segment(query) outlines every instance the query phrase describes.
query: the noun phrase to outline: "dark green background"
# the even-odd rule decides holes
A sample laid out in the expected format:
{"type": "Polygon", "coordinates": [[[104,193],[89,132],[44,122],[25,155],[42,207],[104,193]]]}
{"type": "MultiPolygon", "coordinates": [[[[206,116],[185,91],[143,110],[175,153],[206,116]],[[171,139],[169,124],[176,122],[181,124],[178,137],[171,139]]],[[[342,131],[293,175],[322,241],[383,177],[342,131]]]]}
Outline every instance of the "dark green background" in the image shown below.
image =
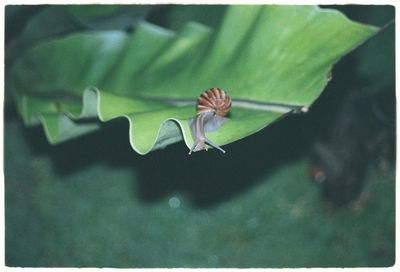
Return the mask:
{"type": "MultiPolygon", "coordinates": [[[[357,89],[370,93],[387,92],[394,97],[394,26],[392,25],[342,60],[334,69],[332,81],[309,114],[289,117],[250,137],[226,146],[227,154],[210,151],[187,156],[187,149],[182,142],[142,157],[131,150],[126,132],[129,126],[124,120],[105,125],[101,131],[55,146],[48,145],[41,127],[25,128],[16,113],[10,97],[6,96],[4,156],[5,160],[6,266],[149,267],[301,267],[390,266],[394,264],[395,248],[395,172],[394,164],[385,169],[378,167],[372,159],[368,172],[366,184],[360,197],[355,203],[339,209],[322,200],[317,185],[310,181],[308,153],[315,140],[327,134],[335,113],[334,109],[347,91],[357,89]]],[[[154,23],[175,29],[189,19],[216,26],[225,7],[160,6],[149,10],[145,17],[154,23]]],[[[394,8],[386,6],[337,6],[352,19],[380,26],[394,18],[394,8]]],[[[19,30],[32,14],[46,8],[40,7],[29,7],[12,16],[6,8],[6,34],[7,42],[18,37],[19,30]]]]}

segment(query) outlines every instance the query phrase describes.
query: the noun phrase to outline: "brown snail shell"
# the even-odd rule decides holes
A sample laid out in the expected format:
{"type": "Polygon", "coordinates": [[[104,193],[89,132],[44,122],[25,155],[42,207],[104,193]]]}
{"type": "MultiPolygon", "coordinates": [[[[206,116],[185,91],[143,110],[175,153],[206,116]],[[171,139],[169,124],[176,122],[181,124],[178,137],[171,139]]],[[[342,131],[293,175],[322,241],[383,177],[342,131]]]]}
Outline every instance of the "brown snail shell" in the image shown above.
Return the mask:
{"type": "Polygon", "coordinates": [[[214,112],[215,115],[221,116],[225,116],[230,110],[232,103],[231,99],[227,93],[223,90],[219,88],[214,87],[207,90],[202,93],[197,100],[196,110],[197,114],[208,112],[214,112]]]}

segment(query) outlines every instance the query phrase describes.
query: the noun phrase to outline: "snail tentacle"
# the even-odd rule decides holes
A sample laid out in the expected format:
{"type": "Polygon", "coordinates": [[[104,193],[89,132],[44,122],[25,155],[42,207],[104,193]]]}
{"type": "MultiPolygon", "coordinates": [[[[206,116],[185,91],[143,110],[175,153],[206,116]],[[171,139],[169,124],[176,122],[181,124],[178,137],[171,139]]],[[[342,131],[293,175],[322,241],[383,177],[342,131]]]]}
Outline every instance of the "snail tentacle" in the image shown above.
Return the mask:
{"type": "Polygon", "coordinates": [[[232,103],[231,99],[224,90],[217,88],[210,88],[201,94],[197,100],[196,111],[197,113],[196,117],[189,120],[189,125],[191,130],[194,143],[189,153],[207,149],[207,145],[215,148],[224,153],[226,152],[221,147],[214,143],[205,136],[205,131],[209,132],[217,129],[222,126],[227,119],[223,117],[228,114],[232,103]]]}
{"type": "Polygon", "coordinates": [[[211,146],[219,150],[224,153],[227,153],[222,148],[213,142],[205,136],[205,130],[204,128],[205,120],[211,120],[213,119],[208,117],[213,116],[215,117],[213,113],[212,112],[208,112],[206,113],[202,113],[197,115],[196,118],[190,120],[189,123],[194,141],[193,145],[190,151],[189,150],[189,155],[193,152],[199,151],[205,149],[207,150],[207,145],[211,146]]]}

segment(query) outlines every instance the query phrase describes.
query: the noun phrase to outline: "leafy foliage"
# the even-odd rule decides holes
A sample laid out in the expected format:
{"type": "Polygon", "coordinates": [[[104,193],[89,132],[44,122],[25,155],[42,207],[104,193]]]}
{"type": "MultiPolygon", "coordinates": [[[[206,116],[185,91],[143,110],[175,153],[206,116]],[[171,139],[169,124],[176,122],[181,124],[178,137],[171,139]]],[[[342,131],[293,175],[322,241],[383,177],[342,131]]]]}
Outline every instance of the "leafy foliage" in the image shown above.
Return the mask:
{"type": "Polygon", "coordinates": [[[22,51],[38,43],[79,31],[90,30],[114,30],[118,29],[123,30],[128,29],[147,15],[149,11],[157,7],[144,6],[104,5],[66,5],[42,6],[6,6],[6,38],[7,47],[6,56],[6,60],[10,62],[14,61],[22,51]]]}
{"type": "MultiPolygon", "coordinates": [[[[118,31],[101,31],[81,32],[62,38],[49,41],[34,47],[21,57],[11,69],[9,85],[17,97],[18,110],[27,124],[43,123],[49,141],[54,144],[100,128],[97,118],[103,122],[119,117],[128,118],[130,125],[130,141],[132,148],[141,155],[183,139],[188,147],[193,143],[187,121],[195,115],[193,106],[172,105],[167,101],[179,99],[194,99],[205,89],[214,86],[226,89],[234,100],[246,99],[261,103],[276,103],[309,107],[322,91],[328,80],[329,72],[340,57],[375,33],[377,28],[352,22],[337,11],[308,6],[233,6],[228,8],[219,29],[215,30],[197,23],[188,23],[177,33],[143,22],[139,23],[133,35],[118,31]],[[83,96],[83,104],[78,98],[83,96]]],[[[221,145],[230,143],[258,131],[284,115],[284,113],[250,108],[233,107],[229,121],[220,129],[208,134],[211,140],[221,145]]]]}

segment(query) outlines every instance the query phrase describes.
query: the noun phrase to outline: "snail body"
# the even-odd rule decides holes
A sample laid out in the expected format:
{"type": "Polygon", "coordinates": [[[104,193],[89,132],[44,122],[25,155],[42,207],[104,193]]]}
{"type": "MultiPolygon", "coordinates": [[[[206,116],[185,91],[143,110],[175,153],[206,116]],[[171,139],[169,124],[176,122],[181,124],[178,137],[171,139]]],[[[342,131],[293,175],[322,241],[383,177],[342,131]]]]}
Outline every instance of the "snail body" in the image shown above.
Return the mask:
{"type": "Polygon", "coordinates": [[[205,132],[214,131],[222,126],[225,122],[227,118],[225,116],[229,113],[232,103],[231,99],[225,91],[219,88],[214,87],[207,90],[202,93],[197,100],[196,109],[196,117],[189,120],[189,126],[190,126],[194,142],[193,146],[188,154],[208,148],[207,145],[215,148],[225,153],[223,149],[214,143],[205,136],[205,132]]]}

